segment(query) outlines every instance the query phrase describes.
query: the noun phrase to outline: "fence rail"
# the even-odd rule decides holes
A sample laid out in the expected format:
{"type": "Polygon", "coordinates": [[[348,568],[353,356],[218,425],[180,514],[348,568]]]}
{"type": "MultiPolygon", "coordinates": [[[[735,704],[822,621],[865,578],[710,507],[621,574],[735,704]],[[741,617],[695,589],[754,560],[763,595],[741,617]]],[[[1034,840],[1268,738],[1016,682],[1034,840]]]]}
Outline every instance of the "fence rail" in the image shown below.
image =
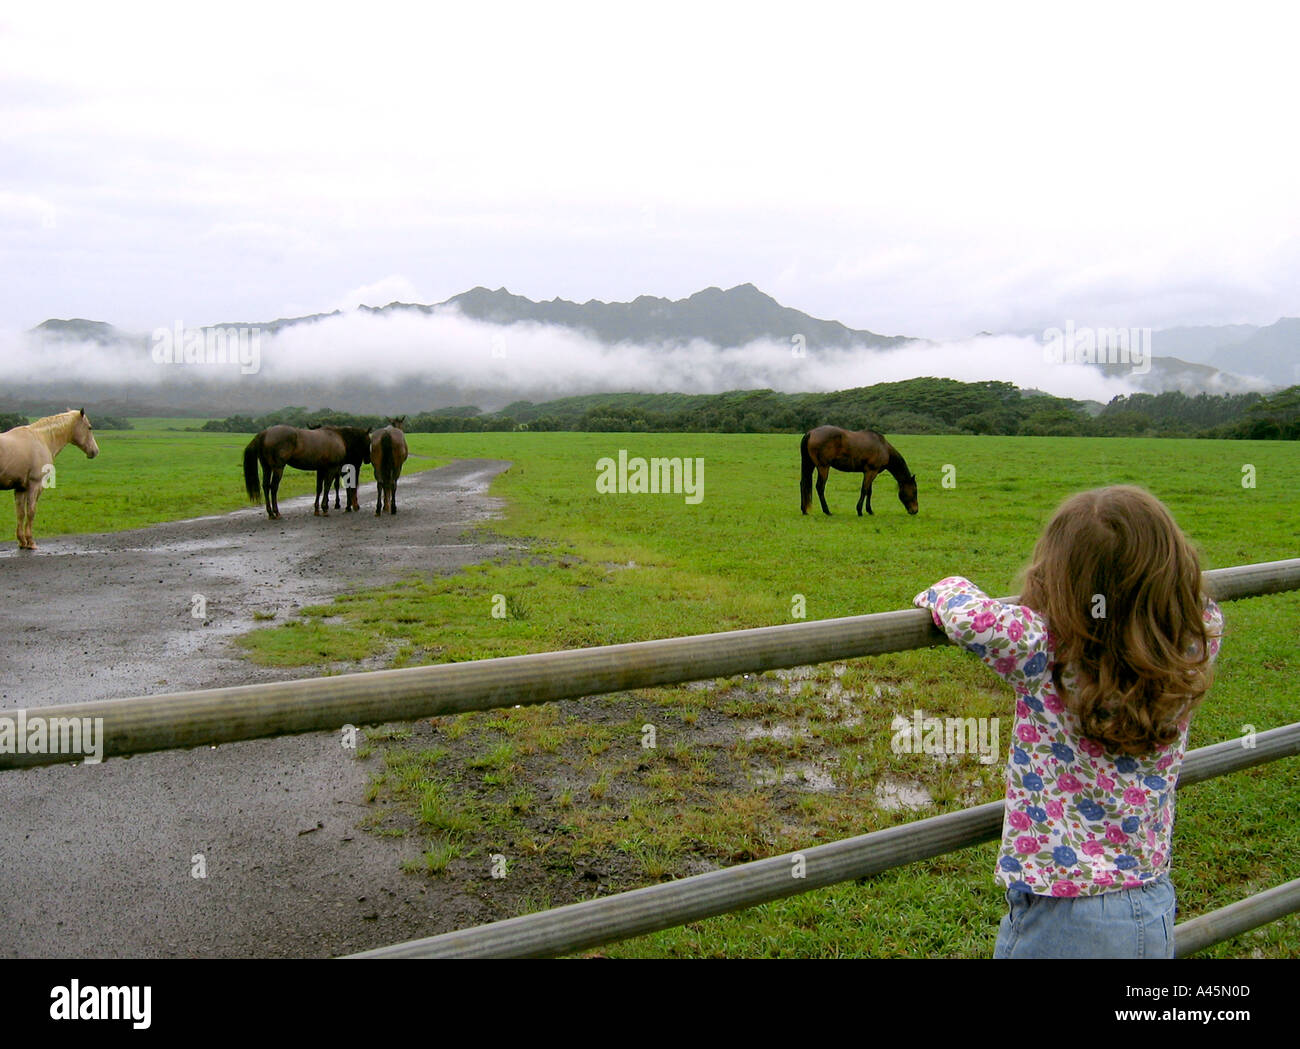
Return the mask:
{"type": "MultiPolygon", "coordinates": [[[[55,705],[23,710],[24,719],[103,718],[103,757],[108,757],[371,724],[410,720],[506,706],[523,705],[949,644],[926,610],[911,609],[694,636],[484,660],[104,701],[55,705]]],[[[1220,601],[1300,589],[1300,558],[1213,570],[1203,574],[1206,591],[1220,601]]],[[[0,753],[0,769],[81,760],[77,753],[0,753]]],[[[16,718],[18,710],[0,711],[0,718],[16,718]]]]}
{"type": "MultiPolygon", "coordinates": [[[[908,610],[670,639],[453,664],[0,712],[0,719],[103,719],[103,757],[188,747],[513,706],[937,646],[950,643],[925,610],[908,610]]],[[[994,802],[790,854],[487,925],[368,951],[352,957],[539,956],[565,954],[876,873],[998,837],[1002,828],[1003,802],[994,802]],[[795,859],[801,860],[801,877],[792,875],[795,859]]],[[[1300,908],[1299,879],[1178,926],[1176,943],[1181,956],[1300,908]]],[[[1179,782],[1184,785],[1300,753],[1300,722],[1256,735],[1253,748],[1236,739],[1188,753],[1179,782]]],[[[1218,601],[1227,601],[1300,589],[1300,558],[1214,570],[1204,573],[1205,590],[1218,601]]],[[[81,760],[81,753],[0,753],[0,769],[81,760]]]]}

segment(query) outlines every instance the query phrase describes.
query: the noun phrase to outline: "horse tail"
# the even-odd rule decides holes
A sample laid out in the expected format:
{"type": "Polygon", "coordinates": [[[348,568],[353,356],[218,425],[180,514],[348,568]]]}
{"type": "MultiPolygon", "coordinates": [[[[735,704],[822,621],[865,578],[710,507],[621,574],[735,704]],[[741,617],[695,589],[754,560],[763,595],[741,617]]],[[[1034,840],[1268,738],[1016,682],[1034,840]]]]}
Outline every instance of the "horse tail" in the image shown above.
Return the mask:
{"type": "Polygon", "coordinates": [[[815,469],[815,464],[808,450],[809,438],[809,433],[805,432],[801,442],[801,470],[800,493],[801,499],[800,506],[802,512],[806,513],[811,502],[812,492],[812,480],[815,469]]]}
{"type": "Polygon", "coordinates": [[[380,451],[382,476],[379,480],[385,485],[391,485],[395,483],[394,470],[395,463],[393,441],[391,433],[386,430],[382,435],[380,443],[380,451]]]}
{"type": "Polygon", "coordinates": [[[262,497],[259,482],[258,465],[264,444],[265,430],[255,436],[245,448],[243,460],[244,479],[247,493],[251,501],[260,502],[262,497]]]}

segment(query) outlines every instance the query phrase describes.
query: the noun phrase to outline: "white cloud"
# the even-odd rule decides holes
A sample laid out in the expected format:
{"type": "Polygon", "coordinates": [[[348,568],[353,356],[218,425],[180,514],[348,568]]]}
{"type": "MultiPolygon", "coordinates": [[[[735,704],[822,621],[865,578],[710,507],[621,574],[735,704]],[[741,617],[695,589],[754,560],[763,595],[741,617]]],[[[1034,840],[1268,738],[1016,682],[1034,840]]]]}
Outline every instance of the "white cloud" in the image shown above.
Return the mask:
{"type": "MultiPolygon", "coordinates": [[[[527,323],[499,326],[467,318],[452,309],[430,315],[413,309],[377,314],[351,310],[337,316],[256,335],[259,370],[245,382],[362,378],[397,386],[410,379],[471,390],[523,396],[536,401],[584,393],[628,391],[710,393],[749,388],[770,388],[784,392],[824,392],[924,376],[940,376],[966,381],[998,380],[1074,398],[1102,400],[1137,389],[1122,378],[1108,378],[1092,367],[1049,364],[1037,339],[1008,336],[941,343],[912,342],[891,350],[810,348],[806,355],[796,357],[791,343],[762,340],[740,347],[721,348],[701,340],[669,345],[604,344],[567,328],[527,323]]],[[[27,340],[13,336],[3,348],[0,376],[21,385],[74,376],[83,381],[151,385],[178,374],[179,365],[154,364],[147,339],[132,347],[27,340]]],[[[393,277],[369,287],[384,289],[380,299],[404,288],[405,278],[393,277]]],[[[238,378],[238,367],[203,367],[202,377],[238,378]]]]}

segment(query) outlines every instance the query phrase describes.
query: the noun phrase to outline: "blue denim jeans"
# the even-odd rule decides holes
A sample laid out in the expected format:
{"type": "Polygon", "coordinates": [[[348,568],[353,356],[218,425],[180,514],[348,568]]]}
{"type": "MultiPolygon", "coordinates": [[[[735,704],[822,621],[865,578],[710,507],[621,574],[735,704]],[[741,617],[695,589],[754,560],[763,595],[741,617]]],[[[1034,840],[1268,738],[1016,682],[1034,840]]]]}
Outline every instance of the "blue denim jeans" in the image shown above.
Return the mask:
{"type": "Polygon", "coordinates": [[[1010,912],[1001,920],[994,953],[994,958],[1174,958],[1175,892],[1166,872],[1137,888],[1115,890],[1096,895],[1058,898],[1017,891],[1006,892],[1010,912]]]}

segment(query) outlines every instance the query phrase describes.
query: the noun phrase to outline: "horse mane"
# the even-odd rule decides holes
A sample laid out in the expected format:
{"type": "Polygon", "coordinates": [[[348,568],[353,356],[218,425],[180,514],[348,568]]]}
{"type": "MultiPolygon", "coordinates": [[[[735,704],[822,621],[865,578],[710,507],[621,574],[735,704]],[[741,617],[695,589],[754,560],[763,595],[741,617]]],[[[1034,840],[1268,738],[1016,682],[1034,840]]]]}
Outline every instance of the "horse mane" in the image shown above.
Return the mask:
{"type": "Polygon", "coordinates": [[[889,451],[889,460],[885,468],[901,483],[913,476],[904,458],[884,436],[878,434],[889,451]]]}
{"type": "Polygon", "coordinates": [[[64,444],[69,440],[77,419],[81,414],[77,409],[68,411],[40,418],[27,424],[27,428],[46,441],[51,437],[64,439],[64,444]]]}
{"type": "Polygon", "coordinates": [[[370,431],[364,427],[350,426],[339,426],[326,424],[320,427],[337,433],[343,439],[349,457],[368,455],[370,431]]]}

